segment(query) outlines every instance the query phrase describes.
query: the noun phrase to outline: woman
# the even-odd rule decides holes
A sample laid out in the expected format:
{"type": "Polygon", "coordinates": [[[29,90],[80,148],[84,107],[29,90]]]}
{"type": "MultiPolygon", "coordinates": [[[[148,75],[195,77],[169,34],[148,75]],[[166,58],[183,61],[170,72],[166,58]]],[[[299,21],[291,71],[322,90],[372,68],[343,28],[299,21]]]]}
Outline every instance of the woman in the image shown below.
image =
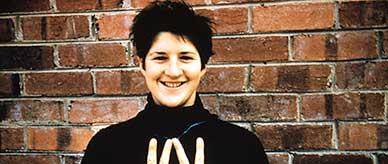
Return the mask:
{"type": "Polygon", "coordinates": [[[216,116],[211,114],[204,108],[196,91],[200,82],[206,71],[205,65],[212,54],[211,21],[206,17],[196,14],[191,8],[183,2],[163,1],[165,2],[154,2],[142,10],[135,18],[131,34],[139,62],[140,68],[150,92],[147,98],[147,106],[135,118],[109,127],[98,132],[89,143],[82,162],[83,164],[112,163],[151,164],[161,163],[198,164],[226,164],[269,163],[260,142],[255,135],[245,129],[220,120],[216,116]]]}

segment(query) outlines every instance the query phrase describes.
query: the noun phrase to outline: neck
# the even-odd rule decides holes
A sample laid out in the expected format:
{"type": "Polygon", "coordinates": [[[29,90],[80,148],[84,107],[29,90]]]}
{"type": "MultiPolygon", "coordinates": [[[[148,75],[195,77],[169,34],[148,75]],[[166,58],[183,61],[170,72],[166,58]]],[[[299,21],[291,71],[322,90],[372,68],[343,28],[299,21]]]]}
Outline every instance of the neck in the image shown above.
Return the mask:
{"type": "Polygon", "coordinates": [[[156,101],[154,101],[153,96],[150,94],[148,94],[147,99],[147,106],[150,107],[157,109],[166,109],[171,110],[184,109],[188,109],[203,108],[203,105],[200,99],[198,94],[195,95],[193,100],[192,103],[183,105],[181,106],[170,107],[168,106],[162,105],[156,101]]]}

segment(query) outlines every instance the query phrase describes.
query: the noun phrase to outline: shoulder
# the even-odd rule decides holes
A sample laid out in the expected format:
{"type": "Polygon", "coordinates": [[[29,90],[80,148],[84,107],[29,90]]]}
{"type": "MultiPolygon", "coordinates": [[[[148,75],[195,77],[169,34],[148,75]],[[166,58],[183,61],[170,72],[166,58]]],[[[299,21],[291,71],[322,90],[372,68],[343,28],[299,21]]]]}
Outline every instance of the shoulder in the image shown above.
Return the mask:
{"type": "Polygon", "coordinates": [[[208,123],[201,131],[206,134],[205,136],[211,137],[213,142],[220,144],[226,144],[235,147],[245,147],[247,146],[258,145],[258,147],[262,147],[262,144],[260,140],[257,135],[253,132],[249,130],[249,128],[244,127],[228,122],[221,120],[217,119],[208,123]]]}
{"type": "Polygon", "coordinates": [[[268,160],[266,155],[262,144],[260,140],[256,135],[256,134],[246,128],[240,126],[235,124],[220,120],[216,120],[211,126],[215,126],[210,129],[212,134],[214,134],[210,139],[209,137],[210,145],[214,146],[214,152],[218,152],[217,154],[221,153],[223,158],[228,155],[228,161],[236,161],[233,163],[260,163],[267,164],[268,160]]]}
{"type": "Polygon", "coordinates": [[[117,137],[119,137],[128,133],[132,133],[132,132],[137,130],[138,128],[138,126],[136,126],[138,121],[139,120],[135,117],[126,121],[111,125],[98,131],[94,136],[93,138],[102,139],[112,138],[113,139],[117,137]]]}
{"type": "Polygon", "coordinates": [[[212,128],[216,128],[219,130],[223,131],[229,135],[227,136],[233,137],[237,137],[237,135],[240,139],[241,137],[244,138],[244,137],[251,138],[257,138],[257,136],[247,128],[225,121],[217,119],[213,124],[214,127],[212,128]]]}

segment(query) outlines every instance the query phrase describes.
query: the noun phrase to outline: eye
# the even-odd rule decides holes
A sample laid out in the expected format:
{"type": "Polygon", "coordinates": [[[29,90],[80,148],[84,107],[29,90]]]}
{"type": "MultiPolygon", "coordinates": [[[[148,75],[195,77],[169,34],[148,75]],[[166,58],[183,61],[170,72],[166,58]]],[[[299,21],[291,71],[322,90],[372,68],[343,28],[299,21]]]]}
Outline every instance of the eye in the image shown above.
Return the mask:
{"type": "Polygon", "coordinates": [[[157,56],[152,59],[154,60],[166,60],[168,58],[164,56],[157,56]]]}
{"type": "Polygon", "coordinates": [[[181,56],[180,59],[185,60],[193,60],[194,58],[190,56],[188,56],[184,55],[186,56],[181,56]]]}

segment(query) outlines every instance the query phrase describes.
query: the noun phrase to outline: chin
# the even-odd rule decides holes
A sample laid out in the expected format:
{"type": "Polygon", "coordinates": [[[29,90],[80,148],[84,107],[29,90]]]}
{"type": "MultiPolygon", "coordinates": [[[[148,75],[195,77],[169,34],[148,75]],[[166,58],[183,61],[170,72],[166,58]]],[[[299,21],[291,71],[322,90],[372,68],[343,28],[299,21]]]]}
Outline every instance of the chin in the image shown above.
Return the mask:
{"type": "Polygon", "coordinates": [[[178,102],[173,102],[169,101],[171,102],[162,101],[158,103],[160,103],[160,106],[165,106],[166,107],[173,108],[177,107],[182,106],[182,104],[178,102]]]}
{"type": "Polygon", "coordinates": [[[161,105],[162,106],[170,107],[171,108],[185,106],[186,103],[185,103],[187,100],[186,101],[182,98],[173,97],[165,96],[164,98],[159,101],[159,102],[161,105]]]}

